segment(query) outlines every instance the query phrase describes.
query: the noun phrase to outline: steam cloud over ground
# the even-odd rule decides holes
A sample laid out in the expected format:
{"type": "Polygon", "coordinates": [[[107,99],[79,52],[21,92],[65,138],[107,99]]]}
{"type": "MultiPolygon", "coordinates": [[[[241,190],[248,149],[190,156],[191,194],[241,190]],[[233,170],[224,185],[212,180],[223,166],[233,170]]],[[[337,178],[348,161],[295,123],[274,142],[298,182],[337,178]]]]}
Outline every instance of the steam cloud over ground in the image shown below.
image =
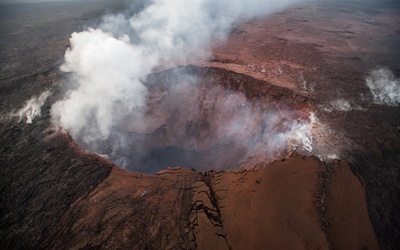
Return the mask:
{"type": "Polygon", "coordinates": [[[391,106],[398,106],[400,103],[400,79],[396,78],[393,73],[389,69],[385,68],[379,68],[381,69],[373,70],[366,79],[366,83],[370,91],[373,96],[373,101],[377,104],[383,104],[391,106]]]}
{"type": "Polygon", "coordinates": [[[9,114],[1,116],[0,119],[7,119],[18,118],[18,122],[20,122],[24,121],[28,124],[31,124],[36,117],[40,117],[42,112],[42,107],[48,98],[51,94],[51,92],[47,90],[42,93],[38,96],[35,96],[25,102],[24,106],[17,111],[11,111],[9,114]]]}
{"type": "MultiPolygon", "coordinates": [[[[226,33],[233,23],[247,19],[266,15],[300,1],[296,0],[282,1],[240,0],[232,1],[221,0],[217,1],[193,0],[189,1],[169,0],[156,0],[138,13],[132,16],[127,16],[122,14],[105,16],[97,29],[91,28],[81,33],[73,33],[70,40],[71,48],[67,50],[61,70],[70,74],[70,90],[61,101],[54,104],[52,108],[53,123],[71,134],[73,138],[90,150],[100,150],[105,142],[109,143],[114,140],[116,129],[128,120],[147,131],[149,124],[146,114],[149,91],[144,84],[148,76],[159,66],[185,62],[189,58],[205,59],[209,56],[207,49],[211,41],[223,41],[226,33]]],[[[287,146],[289,141],[294,141],[293,145],[297,145],[311,151],[311,132],[304,131],[311,119],[299,120],[293,117],[284,123],[288,128],[282,133],[278,133],[280,142],[287,146]]],[[[228,132],[233,128],[238,131],[246,131],[249,123],[253,122],[254,117],[247,117],[247,112],[239,119],[250,119],[239,123],[234,121],[229,127],[228,132]]],[[[269,112],[268,117],[274,123],[282,114],[276,116],[269,112]]],[[[120,149],[121,142],[113,145],[120,149]]],[[[232,94],[231,100],[238,97],[232,94]]],[[[194,101],[193,105],[199,104],[193,100],[188,101],[194,101]]],[[[197,84],[195,80],[192,84],[197,84]]]]}

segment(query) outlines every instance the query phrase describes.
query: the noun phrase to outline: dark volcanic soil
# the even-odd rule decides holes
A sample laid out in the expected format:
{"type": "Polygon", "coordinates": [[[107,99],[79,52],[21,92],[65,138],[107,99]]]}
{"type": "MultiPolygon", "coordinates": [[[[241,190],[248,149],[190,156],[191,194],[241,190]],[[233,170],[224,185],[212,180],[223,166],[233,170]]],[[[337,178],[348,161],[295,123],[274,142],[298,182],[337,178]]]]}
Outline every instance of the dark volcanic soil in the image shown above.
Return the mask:
{"type": "MultiPolygon", "coordinates": [[[[154,175],[124,171],[103,158],[80,149],[67,134],[54,130],[50,123],[50,106],[63,95],[62,83],[65,78],[58,70],[70,33],[81,30],[82,25],[91,24],[106,10],[120,9],[120,3],[65,3],[1,6],[0,14],[0,136],[0,249],[29,248],[76,249],[86,248],[183,249],[260,249],[300,248],[375,249],[399,249],[400,169],[400,108],[373,104],[364,80],[370,70],[382,66],[389,67],[399,78],[400,6],[396,1],[356,1],[346,2],[320,1],[277,13],[266,19],[252,20],[233,28],[226,44],[213,46],[213,59],[206,62],[195,62],[188,68],[199,72],[205,78],[212,76],[230,88],[242,90],[249,100],[272,96],[297,110],[312,109],[326,128],[315,134],[314,146],[322,153],[334,152],[342,159],[326,163],[314,157],[306,157],[296,154],[268,165],[261,163],[248,165],[249,169],[201,172],[183,168],[174,168],[161,171],[154,175]],[[40,117],[35,118],[31,124],[10,115],[20,109],[31,97],[40,95],[44,90],[51,90],[52,94],[43,105],[40,117]],[[363,108],[348,111],[328,110],[332,102],[342,97],[363,108]]],[[[154,78],[167,73],[159,71],[154,78]]]]}

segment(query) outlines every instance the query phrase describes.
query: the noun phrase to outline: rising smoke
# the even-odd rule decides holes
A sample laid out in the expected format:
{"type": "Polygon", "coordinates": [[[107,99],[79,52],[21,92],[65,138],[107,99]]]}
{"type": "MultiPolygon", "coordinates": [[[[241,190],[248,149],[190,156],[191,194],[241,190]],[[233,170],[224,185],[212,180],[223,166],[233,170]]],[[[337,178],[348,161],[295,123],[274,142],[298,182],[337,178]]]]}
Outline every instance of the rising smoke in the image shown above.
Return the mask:
{"type": "Polygon", "coordinates": [[[25,121],[27,124],[31,124],[35,118],[40,117],[41,115],[42,107],[51,93],[50,91],[45,91],[38,96],[36,96],[32,97],[32,98],[25,102],[24,106],[17,111],[16,112],[12,112],[7,116],[10,118],[17,117],[19,122],[25,121]]]}
{"type": "MultiPolygon", "coordinates": [[[[300,1],[301,0],[275,0],[271,1],[255,0],[221,0],[217,1],[197,0],[154,0],[145,8],[136,14],[129,16],[125,14],[109,15],[103,18],[103,22],[96,28],[91,28],[79,33],[73,33],[70,39],[71,48],[65,53],[65,61],[61,68],[63,72],[72,73],[70,84],[72,89],[65,95],[63,99],[54,104],[51,111],[53,123],[71,134],[73,138],[77,140],[91,148],[96,148],[104,142],[110,141],[114,130],[127,119],[127,115],[138,123],[146,130],[147,123],[144,115],[148,90],[144,83],[149,75],[157,68],[164,65],[171,67],[175,64],[184,64],[187,60],[204,59],[209,56],[208,48],[211,42],[220,42],[224,40],[227,32],[234,23],[247,19],[266,15],[300,1]]],[[[293,122],[295,126],[302,127],[302,122],[293,122]]]]}
{"type": "Polygon", "coordinates": [[[342,111],[346,112],[354,110],[363,110],[363,108],[359,105],[358,105],[351,101],[347,100],[343,98],[339,98],[335,100],[333,100],[331,101],[328,106],[324,108],[324,111],[329,112],[338,111],[342,111]]]}
{"type": "Polygon", "coordinates": [[[379,104],[383,104],[391,106],[398,106],[400,103],[400,79],[395,77],[393,73],[389,69],[385,68],[379,68],[381,69],[373,70],[366,79],[366,84],[372,94],[374,103],[379,104]]]}

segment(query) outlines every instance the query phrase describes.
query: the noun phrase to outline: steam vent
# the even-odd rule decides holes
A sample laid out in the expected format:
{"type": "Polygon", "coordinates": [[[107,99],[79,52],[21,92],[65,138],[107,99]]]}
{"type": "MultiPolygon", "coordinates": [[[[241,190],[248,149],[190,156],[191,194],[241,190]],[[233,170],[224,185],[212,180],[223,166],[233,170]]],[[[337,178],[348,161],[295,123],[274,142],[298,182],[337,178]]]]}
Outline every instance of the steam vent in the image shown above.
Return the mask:
{"type": "Polygon", "coordinates": [[[146,1],[136,0],[39,1],[33,0],[0,0],[0,191],[0,249],[400,249],[400,50],[400,3],[396,0],[245,1],[165,0],[146,1]]]}

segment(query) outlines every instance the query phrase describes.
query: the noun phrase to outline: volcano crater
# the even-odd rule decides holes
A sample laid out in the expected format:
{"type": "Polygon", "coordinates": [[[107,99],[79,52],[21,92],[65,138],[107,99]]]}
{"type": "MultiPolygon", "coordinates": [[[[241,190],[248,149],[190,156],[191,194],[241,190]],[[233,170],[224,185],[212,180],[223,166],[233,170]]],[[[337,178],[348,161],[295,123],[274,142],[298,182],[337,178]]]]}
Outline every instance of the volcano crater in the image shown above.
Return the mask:
{"type": "Polygon", "coordinates": [[[249,76],[222,69],[191,66],[184,66],[170,69],[149,75],[145,83],[148,90],[145,107],[139,112],[124,116],[112,130],[108,139],[102,142],[86,143],[80,138],[74,138],[81,147],[108,158],[115,164],[128,170],[149,173],[154,173],[167,167],[186,167],[202,171],[211,170],[223,170],[243,168],[285,157],[296,150],[307,154],[309,139],[310,112],[313,107],[309,99],[286,88],[276,86],[249,76]]]}

